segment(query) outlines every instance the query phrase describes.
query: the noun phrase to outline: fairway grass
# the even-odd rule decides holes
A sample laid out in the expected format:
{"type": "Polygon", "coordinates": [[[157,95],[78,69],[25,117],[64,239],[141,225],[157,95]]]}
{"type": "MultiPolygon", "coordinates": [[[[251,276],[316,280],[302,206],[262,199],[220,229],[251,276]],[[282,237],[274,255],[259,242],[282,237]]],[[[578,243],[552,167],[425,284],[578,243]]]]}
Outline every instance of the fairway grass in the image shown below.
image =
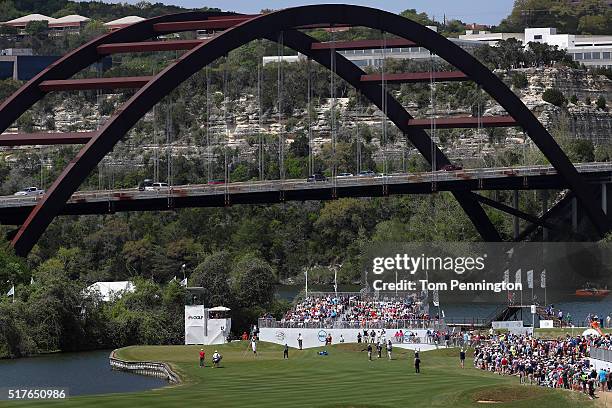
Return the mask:
{"type": "Polygon", "coordinates": [[[328,347],[329,356],[318,356],[319,349],[298,350],[290,349],[290,360],[282,360],[282,346],[261,342],[258,346],[258,356],[254,357],[246,342],[237,342],[221,346],[205,346],[208,367],[198,368],[198,353],[201,346],[137,346],[120,349],[117,356],[126,360],[164,361],[170,363],[183,380],[181,384],[144,392],[77,397],[62,401],[22,402],[0,402],[0,407],[44,407],[105,408],[134,407],[138,408],[175,407],[343,407],[367,408],[384,407],[499,407],[535,407],[539,408],[582,407],[597,406],[595,402],[578,393],[531,386],[519,386],[517,377],[504,377],[474,369],[469,358],[465,369],[459,368],[458,349],[440,350],[421,353],[422,367],[420,376],[414,373],[412,351],[395,348],[392,362],[384,358],[369,362],[361,344],[347,344],[328,347]],[[223,354],[222,368],[210,368],[210,357],[216,349],[223,354]]]}

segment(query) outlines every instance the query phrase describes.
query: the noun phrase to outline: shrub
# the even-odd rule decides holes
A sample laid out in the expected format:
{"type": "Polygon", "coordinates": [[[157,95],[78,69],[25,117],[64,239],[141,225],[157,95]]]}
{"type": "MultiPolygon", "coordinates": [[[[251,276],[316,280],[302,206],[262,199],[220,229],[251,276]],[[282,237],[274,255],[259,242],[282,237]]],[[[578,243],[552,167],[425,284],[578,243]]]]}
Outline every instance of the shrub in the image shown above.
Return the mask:
{"type": "Polygon", "coordinates": [[[519,89],[523,89],[527,87],[529,83],[525,74],[521,72],[517,72],[512,75],[512,84],[515,88],[519,89]]]}
{"type": "Polygon", "coordinates": [[[554,88],[550,88],[545,91],[542,96],[542,99],[547,102],[560,107],[566,104],[566,99],[564,96],[562,92],[557,89],[554,88]]]}
{"type": "Polygon", "coordinates": [[[596,103],[597,109],[603,110],[607,110],[607,102],[604,96],[602,95],[600,95],[597,100],[596,103]]]}

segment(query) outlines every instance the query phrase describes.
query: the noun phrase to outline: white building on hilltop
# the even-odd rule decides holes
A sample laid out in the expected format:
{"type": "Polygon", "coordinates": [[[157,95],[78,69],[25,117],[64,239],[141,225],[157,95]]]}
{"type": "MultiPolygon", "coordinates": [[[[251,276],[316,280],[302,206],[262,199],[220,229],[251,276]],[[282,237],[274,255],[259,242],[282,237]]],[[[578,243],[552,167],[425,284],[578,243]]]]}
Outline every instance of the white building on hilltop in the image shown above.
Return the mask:
{"type": "Polygon", "coordinates": [[[587,66],[600,67],[612,67],[612,35],[608,36],[591,36],[568,34],[558,34],[556,28],[526,28],[523,33],[493,33],[486,31],[467,30],[465,35],[460,36],[461,40],[475,41],[488,44],[495,47],[499,41],[514,38],[526,45],[531,42],[545,43],[552,46],[556,46],[560,49],[565,50],[576,61],[587,66]]]}

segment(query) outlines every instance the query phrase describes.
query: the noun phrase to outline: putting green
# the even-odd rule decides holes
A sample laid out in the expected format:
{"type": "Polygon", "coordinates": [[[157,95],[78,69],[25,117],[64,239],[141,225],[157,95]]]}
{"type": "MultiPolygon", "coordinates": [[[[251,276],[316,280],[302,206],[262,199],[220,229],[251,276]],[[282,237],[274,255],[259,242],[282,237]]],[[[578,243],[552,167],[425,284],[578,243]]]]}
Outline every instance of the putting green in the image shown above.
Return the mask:
{"type": "Polygon", "coordinates": [[[517,377],[503,377],[473,369],[469,358],[464,370],[459,367],[458,350],[454,349],[421,353],[422,374],[414,374],[413,351],[394,349],[394,360],[378,359],[368,361],[362,345],[352,344],[337,345],[328,348],[329,356],[318,356],[319,349],[299,350],[290,349],[289,360],[282,360],[282,346],[260,343],[255,358],[244,341],[216,347],[206,346],[207,365],[215,348],[223,354],[222,368],[198,367],[198,353],[201,346],[135,346],[118,350],[119,357],[128,360],[168,361],[183,379],[183,384],[145,392],[81,397],[58,401],[0,403],[0,407],[87,407],[100,408],[129,407],[292,407],[470,407],[483,406],[556,408],[577,406],[584,407],[595,406],[595,402],[578,393],[530,386],[519,386],[517,377]]]}

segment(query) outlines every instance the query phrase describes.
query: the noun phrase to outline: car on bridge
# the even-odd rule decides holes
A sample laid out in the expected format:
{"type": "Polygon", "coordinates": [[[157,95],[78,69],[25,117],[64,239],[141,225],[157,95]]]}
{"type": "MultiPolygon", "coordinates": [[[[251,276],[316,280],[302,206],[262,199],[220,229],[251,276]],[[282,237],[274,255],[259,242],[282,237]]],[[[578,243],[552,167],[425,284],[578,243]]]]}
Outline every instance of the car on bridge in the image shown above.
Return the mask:
{"type": "Polygon", "coordinates": [[[163,182],[153,182],[151,186],[147,186],[145,187],[145,191],[155,191],[167,189],[169,188],[168,184],[163,182]]]}
{"type": "Polygon", "coordinates": [[[33,196],[42,195],[46,192],[45,191],[36,187],[28,187],[13,194],[16,196],[33,196]]]}
{"type": "Polygon", "coordinates": [[[153,185],[153,180],[149,179],[146,179],[139,183],[138,190],[141,191],[145,191],[147,187],[152,187],[153,185]]]}
{"type": "Polygon", "coordinates": [[[207,182],[208,185],[220,185],[225,184],[225,180],[223,179],[212,179],[207,182]]]}
{"type": "Polygon", "coordinates": [[[341,173],[337,175],[337,178],[346,178],[353,177],[353,174],[351,173],[341,173]]]}
{"type": "Polygon", "coordinates": [[[376,173],[370,170],[359,171],[358,177],[375,177],[376,175],[376,173]]]}
{"type": "Polygon", "coordinates": [[[455,164],[445,164],[447,165],[442,166],[441,170],[446,171],[456,171],[463,170],[463,167],[459,165],[455,164]]]}
{"type": "Polygon", "coordinates": [[[307,182],[325,182],[327,181],[327,177],[324,175],[319,173],[311,175],[307,178],[307,182]]]}

